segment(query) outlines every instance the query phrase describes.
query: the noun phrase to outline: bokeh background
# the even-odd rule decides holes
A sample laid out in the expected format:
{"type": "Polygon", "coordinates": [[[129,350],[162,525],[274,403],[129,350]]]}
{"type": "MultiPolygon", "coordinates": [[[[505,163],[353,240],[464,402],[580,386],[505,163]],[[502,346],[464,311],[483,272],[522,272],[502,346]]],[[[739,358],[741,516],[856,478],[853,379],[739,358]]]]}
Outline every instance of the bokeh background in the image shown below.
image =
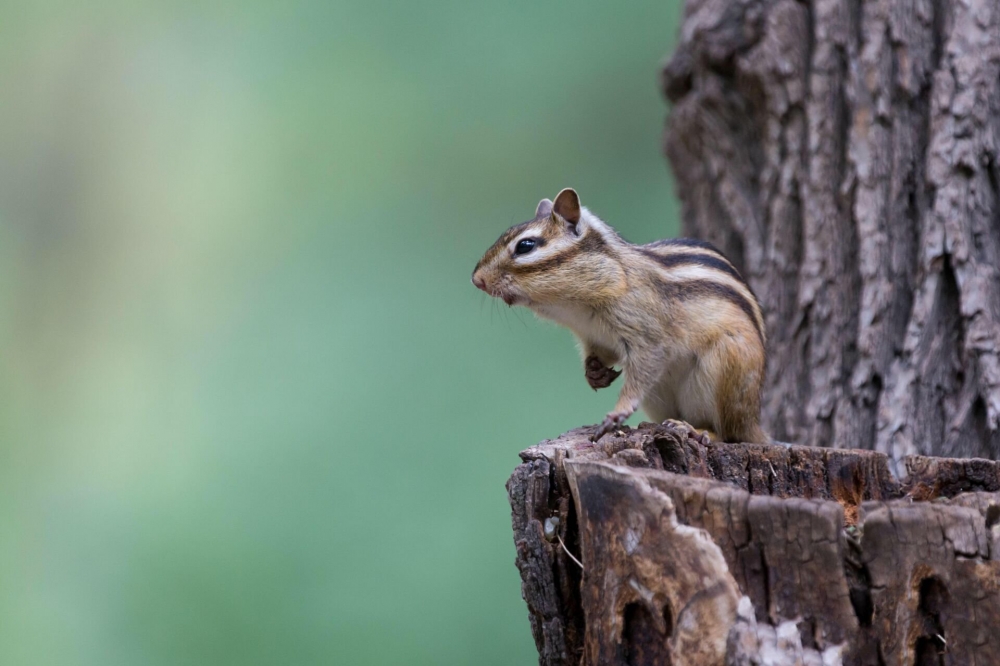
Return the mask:
{"type": "Polygon", "coordinates": [[[282,2],[0,2],[0,665],[315,664],[530,664],[536,659],[516,569],[504,483],[525,446],[604,416],[616,394],[588,389],[570,333],[488,300],[468,282],[475,261],[505,227],[530,217],[538,200],[574,185],[585,203],[637,243],[676,234],[678,212],[659,142],[667,106],[657,90],[658,67],[674,43],[681,7],[675,2],[282,2]]]}

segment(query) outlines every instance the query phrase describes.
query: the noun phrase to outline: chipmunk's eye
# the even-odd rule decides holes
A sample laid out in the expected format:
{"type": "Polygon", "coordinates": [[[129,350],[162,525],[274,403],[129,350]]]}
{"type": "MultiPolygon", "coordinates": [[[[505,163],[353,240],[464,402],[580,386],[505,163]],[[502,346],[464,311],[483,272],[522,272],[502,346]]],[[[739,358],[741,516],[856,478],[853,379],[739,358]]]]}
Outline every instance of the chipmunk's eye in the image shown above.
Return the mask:
{"type": "Polygon", "coordinates": [[[537,244],[537,240],[530,238],[526,238],[519,241],[515,247],[515,255],[523,255],[529,252],[535,248],[537,244]]]}

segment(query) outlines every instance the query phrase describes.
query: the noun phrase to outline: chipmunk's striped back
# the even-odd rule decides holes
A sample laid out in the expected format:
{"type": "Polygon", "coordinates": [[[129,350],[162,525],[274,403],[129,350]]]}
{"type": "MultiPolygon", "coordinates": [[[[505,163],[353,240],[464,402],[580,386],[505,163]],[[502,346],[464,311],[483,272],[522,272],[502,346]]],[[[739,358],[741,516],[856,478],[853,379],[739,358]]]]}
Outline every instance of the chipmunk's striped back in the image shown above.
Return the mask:
{"type": "Polygon", "coordinates": [[[688,239],[665,240],[641,246],[628,243],[615,230],[582,206],[575,191],[565,188],[552,202],[544,198],[537,206],[534,219],[505,231],[478,263],[471,279],[478,288],[510,305],[521,305],[570,329],[581,343],[586,379],[594,390],[609,386],[622,372],[625,377],[618,401],[595,432],[595,437],[611,432],[641,405],[652,420],[683,419],[697,428],[706,428],[725,441],[765,442],[768,438],[759,427],[760,395],[766,360],[764,320],[756,296],[731,262],[709,243],[688,239]]]}
{"type": "Polygon", "coordinates": [[[684,300],[696,298],[716,298],[730,302],[742,310],[753,323],[763,346],[766,339],[765,324],[758,300],[752,290],[732,263],[716,248],[710,243],[696,239],[678,238],[657,241],[637,248],[643,255],[656,264],[661,282],[659,286],[666,297],[684,300]]]}

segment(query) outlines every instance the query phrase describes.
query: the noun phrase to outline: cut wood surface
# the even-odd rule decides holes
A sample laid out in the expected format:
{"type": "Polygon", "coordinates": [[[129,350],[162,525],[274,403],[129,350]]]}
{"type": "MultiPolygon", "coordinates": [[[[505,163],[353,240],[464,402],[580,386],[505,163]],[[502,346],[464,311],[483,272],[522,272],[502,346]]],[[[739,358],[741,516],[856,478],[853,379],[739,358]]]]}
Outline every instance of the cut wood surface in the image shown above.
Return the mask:
{"type": "Polygon", "coordinates": [[[525,450],[508,484],[518,565],[540,664],[855,664],[859,665],[998,664],[1000,657],[1000,465],[994,461],[905,458],[906,477],[895,479],[883,454],[871,451],[756,444],[716,444],[676,426],[643,424],[590,443],[591,429],[583,428],[525,450]]]}

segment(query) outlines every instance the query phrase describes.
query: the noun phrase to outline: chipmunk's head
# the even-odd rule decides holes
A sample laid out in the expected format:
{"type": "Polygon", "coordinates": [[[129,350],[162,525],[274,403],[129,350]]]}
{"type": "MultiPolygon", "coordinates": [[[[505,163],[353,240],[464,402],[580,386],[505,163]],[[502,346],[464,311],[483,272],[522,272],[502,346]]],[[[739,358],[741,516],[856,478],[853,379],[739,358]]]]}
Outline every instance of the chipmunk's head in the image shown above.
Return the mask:
{"type": "Polygon", "coordinates": [[[609,227],[580,205],[579,197],[573,189],[563,189],[553,202],[544,198],[538,205],[533,219],[510,228],[486,251],[473,272],[472,281],[476,287],[510,305],[542,306],[573,302],[584,304],[597,300],[621,281],[621,270],[611,246],[617,237],[609,227]]]}

